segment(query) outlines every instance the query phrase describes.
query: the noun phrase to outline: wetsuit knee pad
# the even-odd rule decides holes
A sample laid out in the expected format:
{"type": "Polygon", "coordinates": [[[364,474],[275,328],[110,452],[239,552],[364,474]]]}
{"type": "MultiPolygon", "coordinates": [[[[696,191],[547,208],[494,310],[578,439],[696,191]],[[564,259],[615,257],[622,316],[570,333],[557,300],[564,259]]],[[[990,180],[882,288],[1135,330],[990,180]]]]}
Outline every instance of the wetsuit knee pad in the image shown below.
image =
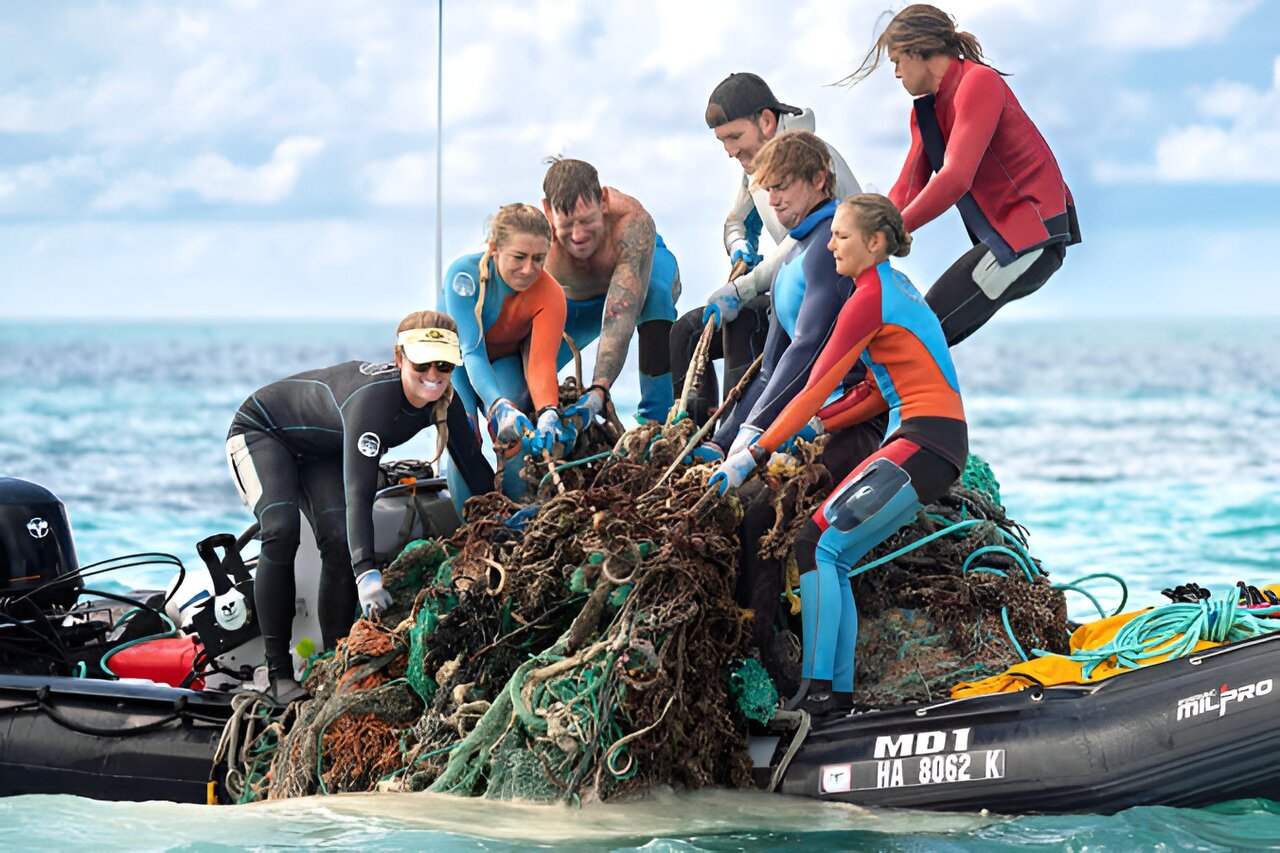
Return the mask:
{"type": "Polygon", "coordinates": [[[639,350],[639,368],[642,374],[656,376],[669,373],[671,368],[670,342],[673,325],[672,321],[660,320],[653,320],[638,326],[639,350]]]}
{"type": "Polygon", "coordinates": [[[816,549],[823,532],[816,522],[810,519],[805,524],[797,536],[794,545],[798,571],[802,574],[816,570],[816,549]]]}
{"type": "Polygon", "coordinates": [[[872,461],[858,476],[838,489],[824,504],[821,511],[829,526],[818,541],[816,559],[825,559],[847,568],[908,521],[922,508],[908,472],[891,460],[883,457],[872,461]]]}

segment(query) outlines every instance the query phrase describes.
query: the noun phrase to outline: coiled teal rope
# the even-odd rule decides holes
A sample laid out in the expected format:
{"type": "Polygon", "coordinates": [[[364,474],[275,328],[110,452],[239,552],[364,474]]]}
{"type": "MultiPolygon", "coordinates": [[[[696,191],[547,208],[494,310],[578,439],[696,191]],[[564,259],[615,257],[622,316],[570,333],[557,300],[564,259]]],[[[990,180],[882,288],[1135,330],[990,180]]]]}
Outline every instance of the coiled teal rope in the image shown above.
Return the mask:
{"type": "MultiPolygon", "coordinates": [[[[1280,622],[1268,625],[1256,617],[1280,613],[1280,607],[1249,609],[1240,608],[1236,596],[1232,594],[1223,599],[1202,600],[1196,603],[1173,603],[1155,608],[1136,617],[1122,627],[1112,642],[1095,649],[1077,651],[1065,657],[1082,664],[1082,677],[1088,680],[1098,666],[1114,658],[1117,668],[1136,669],[1155,657],[1175,658],[1189,655],[1200,640],[1218,643],[1236,642],[1280,630],[1280,622]]],[[[1032,650],[1037,657],[1054,656],[1048,652],[1032,650]]]]}
{"type": "Polygon", "coordinates": [[[1057,583],[1053,585],[1055,589],[1068,590],[1079,593],[1089,599],[1098,613],[1100,618],[1108,618],[1122,612],[1127,602],[1128,594],[1127,584],[1120,576],[1110,573],[1101,572],[1087,575],[1070,582],[1057,583]],[[1081,586],[1084,582],[1101,578],[1115,581],[1121,587],[1121,600],[1113,612],[1108,614],[1094,595],[1081,586]]]}

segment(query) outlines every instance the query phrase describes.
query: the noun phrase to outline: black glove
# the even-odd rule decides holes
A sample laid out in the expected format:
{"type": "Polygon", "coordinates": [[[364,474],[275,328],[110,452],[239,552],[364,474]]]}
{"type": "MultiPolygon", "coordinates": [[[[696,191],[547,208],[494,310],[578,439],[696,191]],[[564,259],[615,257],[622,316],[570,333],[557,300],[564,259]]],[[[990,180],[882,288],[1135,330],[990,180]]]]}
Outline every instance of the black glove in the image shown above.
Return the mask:
{"type": "Polygon", "coordinates": [[[1188,583],[1169,589],[1164,589],[1160,593],[1176,603],[1195,603],[1210,598],[1211,591],[1194,583],[1188,583]]]}

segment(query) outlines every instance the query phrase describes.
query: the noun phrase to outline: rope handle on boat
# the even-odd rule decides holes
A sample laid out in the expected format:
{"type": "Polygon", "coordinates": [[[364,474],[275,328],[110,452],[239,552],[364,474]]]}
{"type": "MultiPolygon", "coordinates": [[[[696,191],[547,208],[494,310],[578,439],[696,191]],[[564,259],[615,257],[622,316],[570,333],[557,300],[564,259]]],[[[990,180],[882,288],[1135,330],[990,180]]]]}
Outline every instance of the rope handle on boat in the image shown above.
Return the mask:
{"type": "Polygon", "coordinates": [[[159,720],[127,728],[106,728],[87,725],[70,720],[57,710],[49,700],[53,691],[47,684],[37,689],[35,701],[39,708],[58,724],[72,731],[86,735],[108,737],[125,737],[143,734],[159,730],[187,716],[187,695],[179,696],[173,703],[173,711],[170,715],[159,720]]]}

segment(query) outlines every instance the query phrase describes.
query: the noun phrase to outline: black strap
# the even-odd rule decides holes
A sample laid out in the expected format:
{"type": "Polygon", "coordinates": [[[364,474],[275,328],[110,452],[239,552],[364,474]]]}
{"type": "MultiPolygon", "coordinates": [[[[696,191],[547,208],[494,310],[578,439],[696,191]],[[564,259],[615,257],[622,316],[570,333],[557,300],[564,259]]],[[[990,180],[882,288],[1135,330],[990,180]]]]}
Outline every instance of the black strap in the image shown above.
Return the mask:
{"type": "MultiPolygon", "coordinates": [[[[970,192],[966,192],[955,204],[958,209],[973,244],[984,243],[1003,266],[1015,259],[1015,252],[995,229],[980,208],[970,192]]],[[[946,145],[936,113],[936,95],[931,94],[915,99],[914,106],[917,124],[926,156],[934,173],[940,172],[944,165],[946,145]]]]}

